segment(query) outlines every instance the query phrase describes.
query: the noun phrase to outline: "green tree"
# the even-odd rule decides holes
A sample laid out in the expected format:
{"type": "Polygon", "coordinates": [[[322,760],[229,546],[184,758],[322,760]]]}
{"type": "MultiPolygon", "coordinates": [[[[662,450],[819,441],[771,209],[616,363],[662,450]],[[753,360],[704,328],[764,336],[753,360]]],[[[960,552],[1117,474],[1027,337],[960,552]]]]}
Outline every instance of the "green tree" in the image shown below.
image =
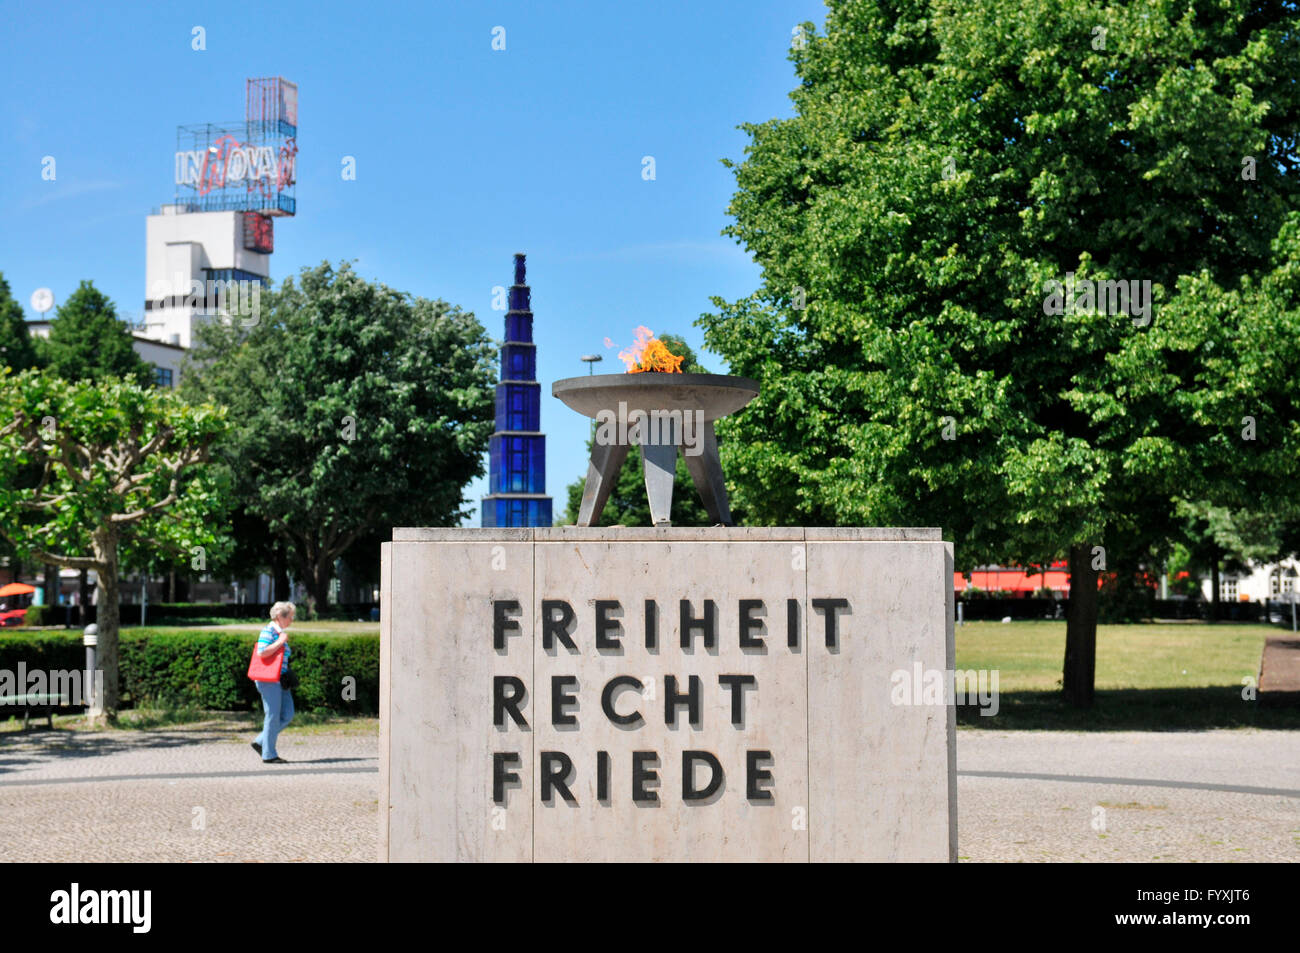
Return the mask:
{"type": "Polygon", "coordinates": [[[1177,510],[1184,522],[1179,539],[1181,550],[1180,568],[1211,578],[1211,622],[1220,618],[1220,580],[1222,572],[1247,573],[1252,564],[1272,562],[1291,554],[1286,538],[1286,522],[1284,514],[1246,510],[1233,510],[1223,506],[1180,501],[1177,510]]]}
{"type": "MultiPolygon", "coordinates": [[[[630,450],[604,509],[599,525],[650,526],[652,522],[644,481],[640,448],[633,446],[630,450]]],[[[683,457],[679,453],[676,464],[672,512],[671,518],[674,526],[709,526],[711,522],[695,490],[683,457]]],[[[683,357],[681,373],[709,373],[699,362],[694,352],[680,336],[659,333],[658,338],[674,356],[683,357]]],[[[567,497],[566,522],[575,524],[580,511],[586,475],[566,487],[567,497]]],[[[593,446],[590,438],[587,447],[589,454],[593,446]]]]}
{"type": "Polygon", "coordinates": [[[992,0],[981,4],[831,0],[825,33],[792,52],[798,76],[794,118],[752,125],[726,232],[745,245],[764,268],[761,289],[700,319],[708,346],[763,389],[748,409],[721,422],[724,464],[753,522],[941,525],[965,568],[985,562],[1039,564],[1068,555],[1073,581],[1063,682],[1070,703],[1092,704],[1098,572],[1136,573],[1133,553],[1160,553],[1177,533],[1179,497],[1231,505],[1253,485],[1261,493],[1293,493],[1297,443],[1297,239],[1300,34],[1292,4],[1240,0],[1176,8],[1150,1],[1118,6],[1075,0],[992,0]],[[1117,285],[1100,311],[1083,297],[1053,300],[1072,273],[1076,281],[1135,281],[1136,300],[1120,301],[1117,285]],[[1241,418],[1257,416],[1259,438],[1243,443],[1241,418]]]}
{"type": "Polygon", "coordinates": [[[335,269],[325,262],[263,295],[256,323],[214,321],[199,329],[197,346],[184,376],[183,392],[228,405],[238,429],[222,456],[243,510],[262,522],[262,533],[280,539],[295,577],[305,583],[312,608],[326,604],[336,560],[367,534],[396,525],[456,525],[465,513],[464,487],[483,470],[482,460],[493,426],[496,351],[476,317],[442,301],[417,298],[360,278],[346,262],[335,269]]]}
{"type": "Polygon", "coordinates": [[[119,569],[124,559],[146,562],[152,553],[168,553],[174,559],[217,546],[225,509],[225,493],[206,462],[212,445],[225,431],[224,411],[209,404],[188,405],[172,392],[125,381],[69,382],[55,376],[30,370],[16,376],[0,370],[0,533],[22,553],[45,563],[96,572],[100,663],[104,678],[103,710],[110,714],[118,708],[119,569]]]}
{"type": "Polygon", "coordinates": [[[126,323],[118,318],[113,303],[88,281],[82,281],[79,287],[59,308],[51,323],[49,336],[38,344],[38,356],[49,372],[70,381],[95,380],[118,378],[146,385],[152,382],[152,368],[134,351],[134,339],[126,323]]]}
{"type": "Polygon", "coordinates": [[[0,272],[0,367],[8,366],[16,373],[36,365],[36,354],[27,330],[26,323],[21,305],[12,297],[10,286],[0,272]]]}
{"type": "MultiPolygon", "coordinates": [[[[126,323],[117,318],[114,304],[88,281],[82,281],[77,289],[59,308],[50,324],[49,337],[35,341],[37,362],[48,372],[70,381],[97,381],[119,379],[135,381],[143,386],[152,382],[152,368],[134,351],[134,339],[126,323]]],[[[81,604],[88,605],[89,587],[87,570],[83,567],[80,576],[81,604]]]]}
{"type": "MultiPolygon", "coordinates": [[[[17,373],[37,365],[35,349],[29,335],[21,305],[12,296],[10,285],[0,272],[0,368],[8,367],[17,373]]],[[[18,580],[21,573],[21,561],[17,548],[4,539],[0,537],[0,558],[14,569],[14,579],[18,580]]],[[[54,592],[53,580],[47,576],[46,583],[47,596],[54,592]]]]}

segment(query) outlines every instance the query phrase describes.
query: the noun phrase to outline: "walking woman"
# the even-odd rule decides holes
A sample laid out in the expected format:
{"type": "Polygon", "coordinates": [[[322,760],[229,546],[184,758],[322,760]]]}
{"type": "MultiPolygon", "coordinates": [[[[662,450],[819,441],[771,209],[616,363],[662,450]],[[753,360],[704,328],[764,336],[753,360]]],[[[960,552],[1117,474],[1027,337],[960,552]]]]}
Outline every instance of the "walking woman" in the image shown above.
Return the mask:
{"type": "MultiPolygon", "coordinates": [[[[290,602],[276,602],[270,609],[271,622],[260,632],[255,654],[270,671],[255,680],[265,711],[263,730],[251,744],[265,763],[288,763],[276,753],[276,739],[295,714],[291,689],[294,681],[289,668],[290,650],[287,631],[294,621],[295,605],[290,602]],[[277,654],[281,654],[279,670],[275,671],[273,661],[277,654]]],[[[254,675],[250,665],[250,678],[254,675]]]]}

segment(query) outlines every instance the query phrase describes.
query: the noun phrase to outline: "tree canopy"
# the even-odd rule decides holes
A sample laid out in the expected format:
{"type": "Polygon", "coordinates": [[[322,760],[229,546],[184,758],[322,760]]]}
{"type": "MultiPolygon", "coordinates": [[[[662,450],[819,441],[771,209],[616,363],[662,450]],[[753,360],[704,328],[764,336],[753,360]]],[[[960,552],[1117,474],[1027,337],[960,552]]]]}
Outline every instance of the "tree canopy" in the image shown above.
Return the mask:
{"type": "Polygon", "coordinates": [[[58,309],[51,323],[49,336],[38,343],[38,357],[49,372],[70,381],[113,379],[130,379],[143,385],[152,383],[152,368],[135,352],[133,337],[126,323],[118,318],[112,301],[88,281],[82,281],[79,287],[58,309]]]}
{"type": "MultiPolygon", "coordinates": [[[[720,422],[725,469],[752,522],[942,526],[962,568],[990,562],[1040,564],[1070,553],[1075,594],[1094,589],[1097,569],[1136,573],[1139,561],[1178,534],[1180,499],[1224,504],[1294,495],[1300,433],[1294,384],[1300,364],[1300,201],[1296,148],[1300,126],[1300,39],[1293,5],[1236,1],[1176,8],[1153,2],[1114,7],[1075,0],[994,0],[979,4],[831,0],[824,34],[791,51],[799,79],[793,118],[745,126],[751,140],[737,174],[728,233],[750,249],[764,269],[760,289],[701,318],[708,346],[763,389],[746,411],[720,422]]],[[[1070,624],[1066,692],[1078,704],[1091,702],[1090,622],[1085,597],[1070,624]]]]}
{"type": "Polygon", "coordinates": [[[16,376],[0,369],[0,533],[22,554],[50,565],[96,571],[100,665],[104,673],[104,710],[117,709],[119,576],[123,560],[144,564],[158,557],[205,560],[209,550],[220,545],[227,498],[217,476],[205,465],[212,446],[226,431],[224,410],[208,404],[189,405],[173,392],[127,381],[71,382],[32,369],[16,376]]]}
{"type": "Polygon", "coordinates": [[[464,487],[481,472],[493,421],[496,351],[476,317],[442,301],[415,297],[363,279],[346,262],[336,269],[325,262],[261,296],[261,313],[254,323],[215,321],[202,326],[183,381],[182,392],[229,406],[237,430],[221,454],[243,508],[253,520],[245,529],[280,540],[295,576],[306,584],[312,604],[325,604],[336,560],[380,525],[456,525],[465,514],[464,487]]]}
{"type": "Polygon", "coordinates": [[[18,373],[36,365],[35,350],[29,335],[21,305],[12,296],[9,284],[0,272],[0,367],[9,367],[18,373]]]}

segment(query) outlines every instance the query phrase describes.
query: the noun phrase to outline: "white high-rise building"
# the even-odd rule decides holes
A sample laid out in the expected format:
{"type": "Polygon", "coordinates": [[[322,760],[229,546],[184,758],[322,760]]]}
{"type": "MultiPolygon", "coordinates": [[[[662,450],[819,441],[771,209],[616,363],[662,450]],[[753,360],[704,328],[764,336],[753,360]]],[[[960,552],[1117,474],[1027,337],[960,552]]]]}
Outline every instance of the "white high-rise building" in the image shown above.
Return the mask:
{"type": "Polygon", "coordinates": [[[146,293],[143,335],[151,339],[190,349],[197,324],[226,312],[232,320],[251,320],[254,298],[268,281],[270,253],[257,250],[260,236],[245,234],[261,226],[262,215],[237,211],[187,211],[184,205],[166,205],[146,219],[146,293]]]}
{"type": "MultiPolygon", "coordinates": [[[[147,217],[144,309],[140,314],[122,313],[135,338],[135,350],[153,367],[156,384],[169,387],[178,386],[186,351],[193,346],[198,325],[219,318],[250,327],[259,320],[261,289],[269,284],[275,218],[292,216],[296,213],[297,86],[279,77],[248,78],[245,84],[245,119],[229,122],[178,126],[174,163],[176,194],[173,202],[147,217]]],[[[27,322],[30,334],[49,335],[50,320],[27,322]]]]}
{"type": "Polygon", "coordinates": [[[297,86],[277,76],[246,80],[244,120],[226,123],[205,123],[178,127],[174,164],[176,198],[146,219],[145,306],[137,334],[149,340],[184,349],[192,348],[198,324],[219,318],[250,326],[258,320],[261,288],[270,282],[269,260],[274,248],[273,218],[294,215],[297,143],[297,86]]]}

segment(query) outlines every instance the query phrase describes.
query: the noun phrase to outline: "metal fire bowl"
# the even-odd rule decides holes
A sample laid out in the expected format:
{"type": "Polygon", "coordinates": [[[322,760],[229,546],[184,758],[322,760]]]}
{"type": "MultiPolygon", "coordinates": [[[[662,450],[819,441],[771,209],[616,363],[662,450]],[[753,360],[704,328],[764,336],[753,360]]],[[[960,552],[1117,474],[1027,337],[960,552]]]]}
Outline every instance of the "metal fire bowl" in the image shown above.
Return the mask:
{"type": "Polygon", "coordinates": [[[741,409],[759,394],[759,384],[751,379],[726,375],[644,372],[572,377],[554,381],[551,394],[579,413],[594,419],[601,411],[617,413],[619,403],[623,402],[629,411],[702,411],[704,422],[710,422],[741,409]]]}

